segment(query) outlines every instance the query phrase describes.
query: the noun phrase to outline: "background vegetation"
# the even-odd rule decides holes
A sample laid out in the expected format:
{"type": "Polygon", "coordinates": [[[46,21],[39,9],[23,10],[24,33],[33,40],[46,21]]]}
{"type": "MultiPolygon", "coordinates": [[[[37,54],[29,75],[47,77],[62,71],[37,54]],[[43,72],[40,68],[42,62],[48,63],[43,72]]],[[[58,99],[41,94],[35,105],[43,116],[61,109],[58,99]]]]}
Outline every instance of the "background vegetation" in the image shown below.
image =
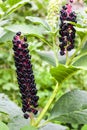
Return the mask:
{"type": "MultiPolygon", "coordinates": [[[[52,39],[51,39],[50,35],[48,35],[49,32],[45,30],[45,29],[41,24],[37,24],[39,23],[37,18],[33,19],[32,17],[38,17],[44,19],[46,19],[48,14],[48,10],[47,10],[49,2],[48,0],[31,0],[33,1],[27,0],[8,0],[4,1],[0,0],[0,90],[1,96],[0,105],[4,103],[5,107],[0,106],[0,110],[1,112],[2,108],[4,109],[3,113],[0,113],[0,119],[9,126],[10,130],[18,130],[18,123],[16,128],[12,126],[14,123],[10,121],[9,117],[7,113],[10,109],[8,111],[8,106],[11,107],[11,103],[15,102],[17,105],[21,107],[21,100],[18,86],[17,81],[13,56],[12,43],[12,39],[16,32],[20,31],[25,35],[26,35],[28,39],[29,49],[32,56],[32,61],[35,77],[38,90],[38,94],[40,98],[39,103],[39,110],[41,111],[43,107],[44,107],[52,93],[53,90],[55,86],[56,81],[54,79],[51,75],[49,71],[51,66],[55,64],[53,51],[50,51],[50,49],[42,37],[43,36],[44,36],[46,40],[47,38],[51,44],[52,43],[52,39]],[[2,102],[3,97],[7,99],[3,101],[2,102]],[[4,96],[8,95],[9,99],[4,96]],[[6,101],[9,100],[8,102],[6,101]]],[[[62,85],[62,89],[59,92],[57,99],[65,93],[69,91],[69,90],[78,89],[87,90],[87,72],[84,70],[82,70],[78,72],[69,80],[65,81],[62,85]]],[[[64,63],[65,61],[65,57],[61,57],[58,52],[58,56],[60,63],[64,63]]],[[[11,117],[15,115],[15,111],[16,111],[14,104],[13,105],[11,109],[11,111],[13,108],[13,115],[11,112],[10,115],[11,117]]],[[[87,48],[87,44],[85,44],[85,46],[82,51],[86,52],[87,48]]],[[[50,112],[50,109],[49,112],[46,114],[45,119],[47,118],[50,112]]],[[[84,15],[83,17],[87,18],[87,14],[82,14],[84,15]]],[[[18,120],[21,125],[22,120],[18,119],[17,122],[18,120]]],[[[87,130],[87,129],[86,125],[83,130],[87,130]]],[[[23,118],[23,122],[28,122],[24,120],[23,118]]],[[[66,124],[62,124],[67,126],[69,126],[66,124]]],[[[87,1],[85,0],[85,4],[87,1]]],[[[22,115],[22,114],[23,113],[19,114],[22,115]]]]}

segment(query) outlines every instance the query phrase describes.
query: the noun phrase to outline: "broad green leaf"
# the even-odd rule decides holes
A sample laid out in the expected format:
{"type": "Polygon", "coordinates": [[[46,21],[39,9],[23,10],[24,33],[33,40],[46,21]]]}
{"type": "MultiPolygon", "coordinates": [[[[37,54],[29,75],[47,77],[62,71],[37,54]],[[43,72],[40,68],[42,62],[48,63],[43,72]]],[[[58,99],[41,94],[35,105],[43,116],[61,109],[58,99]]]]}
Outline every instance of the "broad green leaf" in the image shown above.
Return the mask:
{"type": "MultiPolygon", "coordinates": [[[[56,66],[55,56],[53,51],[36,51],[38,55],[39,55],[41,59],[47,62],[53,66],[56,66]]],[[[66,60],[65,56],[62,56],[58,55],[58,57],[59,63],[64,64],[65,62],[65,58],[66,60]]],[[[44,41],[43,40],[43,42],[44,42],[44,41]]]]}
{"type": "Polygon", "coordinates": [[[83,53],[82,55],[78,56],[72,64],[74,66],[87,70],[87,53],[83,53]]]}
{"type": "Polygon", "coordinates": [[[87,52],[87,41],[81,50],[81,54],[87,52]]]}
{"type": "Polygon", "coordinates": [[[0,112],[2,112],[8,114],[10,118],[11,119],[18,116],[22,115],[22,111],[21,110],[15,103],[10,100],[9,99],[6,95],[2,94],[0,94],[0,112]]]}
{"type": "Polygon", "coordinates": [[[12,41],[13,37],[15,34],[15,33],[8,31],[0,38],[0,42],[3,43],[7,42],[8,41],[12,41]]]}
{"type": "Polygon", "coordinates": [[[9,127],[8,129],[7,125],[0,121],[0,130],[9,130],[9,127]]]}
{"type": "MultiPolygon", "coordinates": [[[[39,129],[40,130],[49,130],[47,129],[52,130],[66,130],[68,129],[64,126],[58,124],[48,123],[47,125],[39,129]]],[[[38,129],[31,126],[26,126],[21,129],[19,130],[38,130],[38,129]]]]}
{"type": "Polygon", "coordinates": [[[39,129],[42,130],[66,130],[68,129],[64,126],[57,124],[52,123],[48,123],[47,125],[39,129]]]}
{"type": "Polygon", "coordinates": [[[87,33],[87,28],[83,28],[75,27],[76,31],[79,32],[83,33],[87,33]]]}
{"type": "Polygon", "coordinates": [[[75,27],[77,34],[81,37],[79,38],[83,39],[84,35],[87,35],[87,28],[83,28],[75,27]]]}
{"type": "Polygon", "coordinates": [[[44,20],[38,17],[27,16],[26,19],[27,19],[36,24],[40,24],[44,26],[46,29],[50,30],[50,28],[47,22],[44,20]]]}
{"type": "MultiPolygon", "coordinates": [[[[28,125],[30,120],[28,119],[27,121],[23,116],[23,112],[21,110],[21,108],[20,108],[13,102],[5,95],[4,94],[0,94],[0,112],[3,113],[8,114],[10,119],[9,123],[8,124],[9,129],[12,130],[21,130],[19,129],[26,125],[28,125]]],[[[3,130],[5,130],[4,128],[3,130]]]]}
{"type": "Polygon", "coordinates": [[[29,37],[34,37],[39,38],[42,42],[48,44],[49,45],[51,44],[47,41],[46,40],[42,35],[42,34],[47,33],[43,31],[45,30],[39,26],[40,27],[36,26],[38,27],[34,26],[30,25],[31,26],[27,25],[23,24],[24,25],[17,25],[7,26],[6,29],[11,31],[7,31],[7,33],[0,38],[0,42],[4,43],[2,42],[12,41],[13,37],[14,36],[16,32],[20,31],[24,34],[29,35],[29,37]]]}
{"type": "Polygon", "coordinates": [[[42,60],[46,61],[51,64],[51,65],[56,66],[54,54],[50,51],[37,51],[38,54],[42,60]]]}
{"type": "Polygon", "coordinates": [[[13,120],[12,118],[8,124],[9,129],[12,130],[19,130],[23,127],[27,125],[29,125],[30,119],[27,119],[27,120],[22,116],[24,115],[20,115],[16,117],[13,118],[13,120]]]}
{"type": "Polygon", "coordinates": [[[14,25],[16,24],[5,27],[5,29],[16,33],[16,32],[20,31],[24,34],[28,34],[26,35],[33,34],[31,35],[35,34],[38,35],[38,33],[41,37],[43,33],[44,35],[46,33],[44,28],[38,25],[39,26],[32,25],[22,24],[18,24],[14,25]]]}
{"type": "Polygon", "coordinates": [[[80,124],[87,124],[87,92],[85,91],[78,90],[74,90],[72,91],[71,91],[65,94],[61,97],[60,98],[55,104],[51,112],[51,116],[50,116],[49,120],[57,120],[65,123],[80,124]]]}
{"type": "Polygon", "coordinates": [[[6,25],[9,21],[10,20],[4,20],[0,21],[0,26],[6,25]]]}
{"type": "Polygon", "coordinates": [[[25,4],[31,1],[29,0],[21,0],[21,1],[14,5],[9,9],[7,10],[6,15],[8,15],[12,13],[25,4]]]}
{"type": "Polygon", "coordinates": [[[29,125],[30,126],[25,126],[19,130],[38,130],[38,129],[34,127],[29,125]]]}
{"type": "Polygon", "coordinates": [[[77,68],[76,68],[72,66],[68,67],[64,65],[60,64],[59,63],[58,67],[51,68],[51,70],[50,71],[52,76],[60,83],[61,83],[68,79],[69,78],[75,73],[79,70],[81,69],[77,68]]]}
{"type": "Polygon", "coordinates": [[[0,28],[0,39],[4,34],[5,36],[6,32],[1,26],[0,28]]]}
{"type": "Polygon", "coordinates": [[[0,39],[0,42],[4,42],[2,41],[6,39],[8,42],[9,38],[10,37],[11,37],[10,40],[11,41],[13,37],[14,33],[15,33],[19,31],[23,32],[21,33],[24,34],[35,37],[39,38],[41,41],[49,45],[51,44],[47,41],[46,40],[43,36],[42,34],[47,34],[47,33],[43,27],[39,25],[38,26],[32,25],[23,24],[19,25],[18,24],[16,25],[11,25],[4,28],[9,31],[12,31],[8,33],[14,32],[12,35],[10,35],[7,33],[6,35],[1,38],[3,39],[0,39]]]}

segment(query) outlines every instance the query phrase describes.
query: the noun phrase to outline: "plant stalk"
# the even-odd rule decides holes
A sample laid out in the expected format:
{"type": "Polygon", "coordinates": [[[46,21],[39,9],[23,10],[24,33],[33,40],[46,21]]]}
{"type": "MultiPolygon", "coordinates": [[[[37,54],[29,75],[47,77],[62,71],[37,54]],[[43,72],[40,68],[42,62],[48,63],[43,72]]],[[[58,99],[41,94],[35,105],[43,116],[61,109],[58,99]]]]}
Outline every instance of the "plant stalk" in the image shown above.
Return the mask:
{"type": "Polygon", "coordinates": [[[37,120],[34,125],[35,126],[37,127],[39,124],[41,120],[42,119],[49,108],[57,94],[59,89],[58,84],[58,82],[54,90],[52,95],[48,101],[48,102],[42,111],[37,119],[37,120]]]}
{"type": "Polygon", "coordinates": [[[58,66],[58,52],[57,54],[58,51],[56,45],[56,35],[54,33],[53,38],[53,49],[55,57],[56,66],[58,66]]]}
{"type": "Polygon", "coordinates": [[[68,51],[66,49],[66,64],[69,59],[68,51]]]}

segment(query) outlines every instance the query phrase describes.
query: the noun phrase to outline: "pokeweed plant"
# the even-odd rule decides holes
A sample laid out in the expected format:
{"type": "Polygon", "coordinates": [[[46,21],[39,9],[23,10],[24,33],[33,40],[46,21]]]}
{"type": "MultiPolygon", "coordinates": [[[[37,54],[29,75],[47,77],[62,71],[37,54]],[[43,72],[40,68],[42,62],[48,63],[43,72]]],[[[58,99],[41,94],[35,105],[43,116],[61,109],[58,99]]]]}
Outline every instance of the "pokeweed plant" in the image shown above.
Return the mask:
{"type": "MultiPolygon", "coordinates": [[[[36,90],[35,86],[33,89],[34,84],[32,84],[32,78],[31,80],[32,75],[31,68],[29,61],[28,62],[29,57],[27,58],[26,59],[26,55],[28,55],[26,48],[26,44],[24,39],[20,40],[20,32],[16,34],[13,41],[14,47],[16,65],[17,69],[18,81],[22,95],[23,104],[23,112],[29,112],[29,116],[28,114],[24,114],[25,119],[26,118],[30,117],[31,121],[32,119],[31,125],[37,128],[40,128],[49,122],[53,121],[59,121],[63,123],[66,123],[69,128],[73,128],[72,124],[76,124],[77,125],[77,129],[80,130],[83,125],[87,122],[87,120],[85,117],[84,112],[86,112],[86,108],[83,106],[87,104],[87,102],[85,99],[84,95],[85,95],[87,99],[87,92],[78,90],[74,90],[63,95],[59,100],[55,102],[54,100],[58,93],[61,88],[61,84],[67,79],[69,78],[78,71],[82,69],[82,65],[81,64],[77,65],[78,61],[82,63],[82,57],[81,48],[83,47],[87,40],[87,35],[86,30],[84,33],[83,31],[83,36],[80,36],[80,29],[84,30],[86,25],[82,25],[78,23],[78,9],[76,13],[74,7],[75,2],[80,2],[78,1],[70,0],[70,1],[61,7],[61,1],[59,0],[54,0],[56,1],[50,0],[48,8],[48,12],[47,21],[42,20],[38,18],[30,17],[26,18],[35,23],[42,24],[46,30],[47,30],[49,35],[52,39],[53,43],[51,43],[43,38],[45,37],[39,37],[37,34],[36,36],[49,45],[49,47],[53,50],[55,59],[55,67],[52,67],[50,71],[52,75],[56,80],[56,85],[52,94],[48,102],[41,112],[40,112],[36,118],[32,117],[31,116],[31,112],[37,114],[36,110],[31,106],[37,107],[38,106],[34,103],[39,99],[35,100],[33,98],[35,93],[36,95],[36,90]],[[49,109],[52,103],[54,106],[48,119],[41,123],[41,121],[49,109]],[[60,49],[60,55],[65,55],[66,59],[65,64],[60,64],[58,60],[58,53],[60,49]],[[70,51],[74,48],[74,52],[69,57],[69,51],[70,51]],[[77,39],[77,43],[75,43],[76,41],[77,39]],[[29,72],[28,74],[28,70],[29,68],[29,72]],[[80,99],[81,97],[81,101],[79,101],[80,99]]],[[[81,8],[80,5],[79,8],[81,8]]],[[[23,128],[26,129],[26,127],[23,128]]],[[[28,126],[27,129],[29,129],[28,126]]],[[[36,99],[37,95],[35,98],[36,99]]]]}
{"type": "MultiPolygon", "coordinates": [[[[87,124],[87,92],[82,90],[73,90],[65,94],[58,99],[57,98],[59,91],[61,90],[62,84],[78,71],[87,70],[87,51],[86,53],[87,47],[87,21],[86,17],[87,13],[85,6],[85,2],[84,4],[83,1],[79,0],[73,0],[67,1],[67,4],[65,1],[57,0],[51,0],[49,1],[48,10],[48,15],[46,20],[43,20],[37,17],[33,17],[27,16],[26,19],[34,23],[35,24],[41,24],[47,32],[47,37],[34,33],[29,33],[29,38],[31,37],[35,37],[39,38],[42,42],[46,43],[49,47],[49,49],[53,51],[54,59],[49,55],[44,55],[45,59],[51,63],[52,67],[50,68],[50,72],[56,82],[53,92],[47,103],[41,112],[40,111],[37,102],[39,98],[40,97],[36,96],[37,91],[32,68],[31,61],[30,62],[31,56],[27,53],[29,53],[28,48],[27,39],[22,37],[20,32],[17,32],[14,38],[13,39],[13,46],[15,63],[17,75],[18,82],[20,90],[22,97],[22,111],[25,113],[24,116],[27,120],[28,117],[30,120],[30,125],[24,127],[20,129],[23,130],[31,130],[31,129],[35,130],[40,129],[42,130],[51,129],[50,125],[46,125],[50,122],[52,122],[55,124],[61,124],[68,127],[64,127],[60,128],[54,125],[53,129],[61,130],[74,129],[81,130],[84,124],[87,124]],[[45,115],[49,110],[52,104],[52,111],[51,109],[49,115],[46,120],[43,120],[45,115]],[[64,60],[63,64],[60,62],[59,55],[61,59],[64,58],[64,60]],[[50,39],[51,37],[52,41],[51,44],[49,39],[49,37],[50,39]],[[84,17],[82,17],[82,16],[84,12],[84,17]],[[37,115],[35,116],[35,118],[33,114],[37,115]],[[48,127],[44,127],[45,125],[48,127]],[[54,60],[54,65],[53,63],[54,60]]],[[[7,15],[9,15],[14,10],[10,10],[7,15]]]]}

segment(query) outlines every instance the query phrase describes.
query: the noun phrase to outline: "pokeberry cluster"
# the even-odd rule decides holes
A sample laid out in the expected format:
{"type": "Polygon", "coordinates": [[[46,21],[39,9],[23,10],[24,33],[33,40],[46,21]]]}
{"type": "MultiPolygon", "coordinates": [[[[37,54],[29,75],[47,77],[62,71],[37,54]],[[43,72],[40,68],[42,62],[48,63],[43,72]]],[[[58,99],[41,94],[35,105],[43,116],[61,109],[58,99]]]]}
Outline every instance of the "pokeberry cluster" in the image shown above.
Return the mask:
{"type": "Polygon", "coordinates": [[[29,53],[27,41],[26,37],[21,38],[23,37],[21,37],[21,32],[20,32],[16,33],[16,34],[13,39],[13,43],[14,57],[16,69],[18,82],[20,90],[22,101],[22,110],[24,113],[24,118],[28,119],[29,118],[29,114],[30,112],[34,114],[37,114],[38,110],[35,108],[39,106],[38,105],[37,102],[39,98],[36,94],[37,94],[36,84],[35,83],[32,67],[31,61],[31,57],[29,53]]]}
{"type": "Polygon", "coordinates": [[[71,51],[74,47],[75,35],[76,29],[75,31],[74,25],[68,22],[65,21],[76,22],[74,23],[78,22],[76,20],[76,14],[73,10],[72,12],[72,8],[71,4],[65,4],[67,5],[63,6],[61,11],[60,12],[60,21],[61,21],[59,33],[60,35],[59,40],[61,43],[59,46],[61,51],[60,52],[61,55],[64,55],[66,51],[67,49],[67,51],[71,51]]]}

